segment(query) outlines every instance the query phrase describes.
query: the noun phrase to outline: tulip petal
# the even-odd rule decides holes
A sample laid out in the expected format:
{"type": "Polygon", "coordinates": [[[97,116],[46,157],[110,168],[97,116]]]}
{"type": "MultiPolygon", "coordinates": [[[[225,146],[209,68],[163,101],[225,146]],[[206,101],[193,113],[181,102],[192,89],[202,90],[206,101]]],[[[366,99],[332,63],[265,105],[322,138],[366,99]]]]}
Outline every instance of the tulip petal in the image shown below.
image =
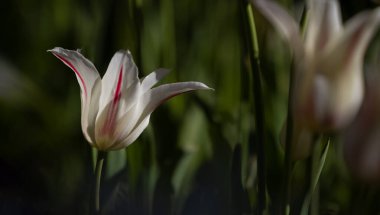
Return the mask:
{"type": "Polygon", "coordinates": [[[145,129],[146,125],[144,124],[149,117],[152,112],[162,103],[167,100],[177,95],[187,92],[195,90],[210,90],[211,88],[202,83],[198,82],[179,82],[181,83],[176,83],[161,85],[146,92],[142,97],[128,113],[127,113],[118,121],[116,130],[119,135],[119,139],[111,148],[118,148],[122,145],[125,146],[129,144],[135,140],[134,135],[139,135],[145,129]]]}
{"type": "Polygon", "coordinates": [[[159,69],[155,71],[154,71],[147,76],[142,80],[141,89],[142,87],[142,92],[144,93],[148,91],[150,89],[156,84],[169,73],[169,70],[160,68],[162,69],[159,69]]]}
{"type": "Polygon", "coordinates": [[[100,93],[101,83],[99,74],[92,62],[85,58],[80,52],[76,51],[68,50],[58,47],[51,50],[47,50],[50,52],[63,62],[67,66],[74,71],[79,83],[81,90],[81,102],[82,112],[81,119],[82,129],[85,137],[90,144],[94,144],[94,125],[95,119],[98,109],[97,110],[100,93]]]}
{"type": "Polygon", "coordinates": [[[337,36],[342,29],[342,23],[339,3],[335,0],[322,0],[320,1],[313,1],[309,2],[309,21],[307,27],[305,42],[305,48],[308,54],[314,54],[322,51],[328,44],[334,36],[337,36]]]}
{"type": "Polygon", "coordinates": [[[341,68],[336,70],[344,72],[345,74],[350,71],[354,71],[361,70],[361,68],[365,52],[368,45],[380,22],[380,8],[370,11],[366,11],[361,13],[357,15],[353,18],[349,20],[343,33],[340,37],[335,39],[327,51],[325,56],[327,64],[337,65],[341,65],[341,68]]]}
{"type": "Polygon", "coordinates": [[[127,88],[134,83],[139,80],[138,77],[138,70],[133,60],[131,53],[128,51],[118,51],[113,57],[102,80],[102,90],[100,100],[100,109],[104,109],[106,105],[107,105],[119,95],[123,90],[127,88]]]}
{"type": "Polygon", "coordinates": [[[342,31],[342,24],[340,8],[338,1],[334,0],[329,0],[326,4],[324,8],[325,13],[323,17],[321,30],[319,34],[319,38],[320,36],[321,38],[323,33],[327,34],[326,36],[330,38],[342,31]]]}
{"type": "Polygon", "coordinates": [[[303,53],[303,42],[300,33],[298,24],[287,12],[276,3],[270,0],[251,0],[255,6],[274,26],[279,32],[288,42],[290,46],[293,50],[297,58],[302,57],[303,53]]]}
{"type": "Polygon", "coordinates": [[[124,113],[132,106],[133,106],[138,96],[138,90],[140,86],[140,82],[138,78],[138,70],[129,51],[119,51],[114,55],[102,80],[102,86],[103,86],[100,98],[99,107],[99,112],[96,120],[95,137],[99,149],[103,149],[113,143],[115,136],[116,123],[120,115],[124,113]]]}
{"type": "Polygon", "coordinates": [[[104,150],[108,150],[106,149],[115,143],[114,142],[118,140],[121,133],[126,130],[130,130],[134,126],[132,118],[136,118],[139,116],[135,116],[135,109],[138,104],[138,99],[141,94],[140,91],[140,85],[139,81],[137,81],[122,92],[122,96],[116,105],[114,101],[110,102],[103,110],[99,112],[96,123],[96,127],[95,134],[97,144],[97,148],[104,150]],[[126,118],[124,123],[119,126],[120,122],[122,118],[126,118]],[[123,116],[129,114],[127,118],[123,116]]]}
{"type": "MultiPolygon", "coordinates": [[[[371,38],[380,22],[380,8],[372,11],[363,12],[349,20],[344,31],[329,44],[321,55],[320,61],[315,64],[319,65],[317,74],[325,80],[327,84],[325,89],[320,88],[315,88],[317,92],[322,93],[329,96],[320,97],[319,106],[321,111],[318,118],[319,127],[331,129],[340,129],[344,127],[353,120],[353,118],[357,113],[362,103],[364,95],[363,64],[364,55],[368,44],[371,38]]],[[[315,99],[314,104],[319,103],[315,99]]]]}
{"type": "Polygon", "coordinates": [[[144,118],[144,119],[139,125],[135,127],[123,141],[113,145],[108,149],[110,150],[116,150],[121,149],[130,145],[131,144],[138,138],[148,125],[149,123],[150,115],[144,118]]]}
{"type": "Polygon", "coordinates": [[[342,132],[343,154],[348,166],[357,176],[370,182],[377,182],[380,178],[380,146],[379,142],[380,138],[380,84],[379,86],[380,77],[377,72],[370,71],[372,72],[367,73],[365,95],[363,102],[359,111],[355,118],[355,123],[352,123],[342,132]]]}
{"type": "Polygon", "coordinates": [[[212,90],[212,88],[210,88],[204,84],[200,82],[181,82],[177,83],[165,84],[152,89],[143,95],[142,107],[144,107],[144,110],[143,110],[140,118],[138,124],[146,117],[153,112],[155,108],[167,100],[177,95],[187,92],[197,90],[212,90]]]}

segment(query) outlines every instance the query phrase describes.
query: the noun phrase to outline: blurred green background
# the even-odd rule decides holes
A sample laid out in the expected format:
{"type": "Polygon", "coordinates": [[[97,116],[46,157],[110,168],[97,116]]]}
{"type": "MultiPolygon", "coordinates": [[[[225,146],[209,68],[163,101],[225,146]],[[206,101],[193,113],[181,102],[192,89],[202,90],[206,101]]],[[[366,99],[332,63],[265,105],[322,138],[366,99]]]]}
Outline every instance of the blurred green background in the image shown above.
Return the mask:
{"type": "MultiPolygon", "coordinates": [[[[134,57],[142,77],[157,68],[168,68],[172,73],[162,82],[200,81],[215,89],[214,92],[197,92],[176,97],[162,105],[152,114],[150,125],[137,141],[125,150],[109,153],[106,165],[101,198],[105,214],[254,214],[257,206],[256,195],[256,135],[254,107],[255,102],[252,69],[250,62],[246,9],[247,2],[230,0],[207,1],[199,0],[115,0],[105,1],[75,0],[5,0],[0,3],[1,20],[0,53],[0,214],[87,214],[92,180],[92,150],[82,135],[80,124],[80,89],[72,71],[45,50],[58,46],[69,49],[81,49],[83,54],[95,64],[102,76],[113,54],[120,49],[129,49],[134,57]]],[[[262,17],[258,16],[257,21],[262,68],[263,115],[264,119],[267,185],[270,208],[275,215],[279,201],[283,172],[283,150],[279,144],[279,133],[286,115],[288,78],[291,59],[288,47],[262,17]]],[[[353,179],[345,169],[338,140],[330,152],[321,180],[319,197],[321,214],[348,214],[364,185],[353,179]]],[[[293,181],[295,185],[293,200],[298,209],[302,203],[308,181],[305,171],[310,161],[299,161],[293,181]]],[[[343,18],[347,19],[359,11],[376,6],[371,1],[342,1],[343,18]]],[[[303,6],[303,1],[282,0],[282,4],[295,12],[303,6]]]]}

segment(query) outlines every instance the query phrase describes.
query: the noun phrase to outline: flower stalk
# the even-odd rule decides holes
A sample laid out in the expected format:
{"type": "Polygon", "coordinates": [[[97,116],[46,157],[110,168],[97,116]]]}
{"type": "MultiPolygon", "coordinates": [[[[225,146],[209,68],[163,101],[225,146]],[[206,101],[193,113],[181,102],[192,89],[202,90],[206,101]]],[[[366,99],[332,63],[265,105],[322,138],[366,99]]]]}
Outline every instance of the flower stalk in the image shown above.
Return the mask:
{"type": "Polygon", "coordinates": [[[264,125],[265,121],[263,113],[264,113],[263,107],[264,107],[262,96],[261,73],[259,50],[256,28],[251,4],[247,4],[247,11],[251,40],[251,48],[252,46],[250,61],[251,61],[253,77],[253,82],[254,87],[253,92],[255,100],[254,104],[255,116],[255,123],[257,131],[256,140],[257,154],[257,158],[258,190],[258,214],[263,214],[266,208],[266,186],[265,163],[264,135],[264,125]]]}
{"type": "Polygon", "coordinates": [[[289,80],[288,102],[287,122],[286,129],[285,150],[284,166],[285,166],[284,170],[285,170],[285,177],[283,188],[282,209],[282,213],[285,214],[289,214],[289,210],[290,210],[289,206],[291,193],[291,181],[292,163],[293,163],[291,158],[292,148],[293,125],[292,108],[292,99],[293,91],[294,73],[292,69],[291,68],[289,80]]]}
{"type": "Polygon", "coordinates": [[[100,214],[100,193],[102,174],[102,169],[106,154],[106,152],[102,151],[98,151],[95,169],[95,175],[94,173],[95,178],[95,182],[94,186],[95,186],[94,198],[95,214],[100,214]]]}

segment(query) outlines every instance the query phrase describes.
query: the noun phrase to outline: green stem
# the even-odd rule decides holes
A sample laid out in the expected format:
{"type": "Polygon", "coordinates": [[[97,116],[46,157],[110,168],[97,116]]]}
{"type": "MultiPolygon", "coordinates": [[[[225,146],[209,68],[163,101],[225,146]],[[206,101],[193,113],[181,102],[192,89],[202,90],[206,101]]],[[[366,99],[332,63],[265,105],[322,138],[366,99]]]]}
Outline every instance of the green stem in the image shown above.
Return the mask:
{"type": "MultiPolygon", "coordinates": [[[[282,209],[281,213],[287,215],[290,213],[291,186],[291,174],[294,164],[291,159],[292,148],[293,134],[293,126],[294,126],[292,109],[294,86],[295,78],[296,74],[294,70],[295,64],[294,59],[290,67],[289,83],[288,97],[287,118],[285,146],[285,157],[284,161],[285,177],[283,186],[282,209]]],[[[308,21],[308,14],[304,13],[303,20],[303,34],[305,28],[306,30],[306,25],[308,21]]]]}
{"type": "Polygon", "coordinates": [[[292,148],[293,128],[293,116],[292,111],[293,93],[293,89],[294,75],[293,66],[291,66],[290,72],[288,97],[287,118],[285,145],[285,154],[284,165],[285,173],[283,189],[282,208],[282,214],[286,215],[290,213],[290,207],[289,202],[290,204],[291,190],[291,175],[293,163],[291,159],[292,148]]]}
{"type": "Polygon", "coordinates": [[[102,151],[98,151],[95,170],[95,178],[96,176],[95,186],[94,200],[95,208],[95,214],[99,214],[100,212],[100,189],[102,174],[102,169],[106,153],[107,152],[102,151]]]}
{"type": "Polygon", "coordinates": [[[251,40],[251,55],[254,55],[250,57],[253,73],[253,82],[255,103],[254,104],[256,121],[255,121],[257,133],[256,137],[257,155],[257,163],[258,185],[258,214],[262,215],[266,208],[266,186],[265,163],[264,135],[264,127],[265,121],[264,116],[264,112],[263,108],[264,104],[262,97],[261,70],[258,41],[255,23],[252,8],[250,4],[248,4],[247,7],[248,20],[250,32],[251,40]]]}
{"type": "MultiPolygon", "coordinates": [[[[321,146],[317,143],[319,143],[319,141],[315,144],[312,156],[312,161],[310,183],[310,187],[303,204],[301,210],[301,215],[314,214],[318,214],[318,205],[313,204],[313,198],[319,198],[318,197],[318,183],[328,154],[330,142],[330,140],[331,139],[322,137],[321,141],[323,144],[322,149],[321,146]]],[[[315,203],[316,201],[317,203],[318,199],[316,199],[315,203]]]]}

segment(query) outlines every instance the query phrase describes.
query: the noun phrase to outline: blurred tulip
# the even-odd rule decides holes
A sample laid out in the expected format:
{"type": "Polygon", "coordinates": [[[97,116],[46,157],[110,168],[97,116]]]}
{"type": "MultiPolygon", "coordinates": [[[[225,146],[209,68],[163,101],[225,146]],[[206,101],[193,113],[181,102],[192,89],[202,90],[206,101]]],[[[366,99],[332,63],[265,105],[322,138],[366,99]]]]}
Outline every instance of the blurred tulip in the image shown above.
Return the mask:
{"type": "Polygon", "coordinates": [[[285,10],[272,1],[266,0],[252,0],[255,6],[274,26],[285,38],[294,52],[295,72],[295,80],[293,102],[293,113],[295,121],[301,125],[314,131],[330,131],[344,128],[353,119],[361,105],[364,94],[364,89],[362,69],[363,59],[366,48],[380,21],[380,8],[360,13],[348,21],[344,28],[342,27],[339,3],[335,0],[316,0],[308,2],[308,21],[304,40],[301,36],[298,24],[285,10]]]}
{"type": "Polygon", "coordinates": [[[79,52],[56,47],[49,51],[75,72],[77,78],[81,89],[82,115],[81,123],[84,136],[91,145],[101,151],[117,150],[126,147],[135,141],[147,126],[149,122],[150,115],[155,109],[159,105],[170,98],[182,93],[194,90],[211,89],[204,84],[199,82],[185,82],[166,84],[153,88],[151,88],[169,72],[163,68],[153,72],[141,80],[138,77],[138,70],[129,51],[119,51],[113,57],[103,78],[101,79],[94,65],[79,52]]]}
{"type": "Polygon", "coordinates": [[[380,178],[380,84],[380,75],[374,75],[375,77],[368,78],[368,82],[363,103],[354,122],[348,128],[343,131],[342,136],[344,151],[344,157],[348,166],[355,175],[367,181],[378,182],[380,178]]]}

